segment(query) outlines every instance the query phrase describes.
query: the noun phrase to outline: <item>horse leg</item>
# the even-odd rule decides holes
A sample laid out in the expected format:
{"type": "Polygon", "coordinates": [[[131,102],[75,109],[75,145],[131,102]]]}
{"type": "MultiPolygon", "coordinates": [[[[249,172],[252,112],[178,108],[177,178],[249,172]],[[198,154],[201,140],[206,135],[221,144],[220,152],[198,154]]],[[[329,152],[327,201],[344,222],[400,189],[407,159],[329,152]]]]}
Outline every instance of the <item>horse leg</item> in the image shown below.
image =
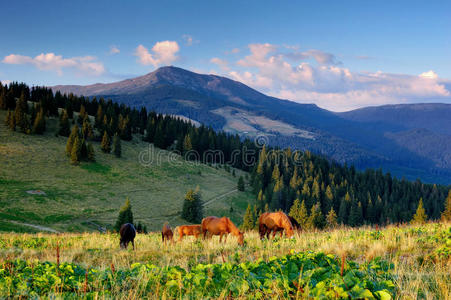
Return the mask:
{"type": "Polygon", "coordinates": [[[135,247],[134,240],[131,241],[133,249],[134,251],[135,249],[135,247]]]}
{"type": "Polygon", "coordinates": [[[222,242],[222,238],[223,234],[221,233],[220,232],[220,237],[219,242],[221,243],[222,242]]]}
{"type": "Polygon", "coordinates": [[[283,236],[283,231],[284,230],[280,231],[280,238],[284,237],[283,236]]]}
{"type": "Polygon", "coordinates": [[[228,236],[227,232],[224,236],[225,237],[224,242],[225,244],[228,236]]]}
{"type": "Polygon", "coordinates": [[[260,239],[262,240],[264,238],[266,231],[266,226],[262,224],[259,224],[259,229],[260,239]]]}
{"type": "Polygon", "coordinates": [[[275,230],[273,230],[272,238],[274,239],[277,233],[277,231],[275,230]]]}

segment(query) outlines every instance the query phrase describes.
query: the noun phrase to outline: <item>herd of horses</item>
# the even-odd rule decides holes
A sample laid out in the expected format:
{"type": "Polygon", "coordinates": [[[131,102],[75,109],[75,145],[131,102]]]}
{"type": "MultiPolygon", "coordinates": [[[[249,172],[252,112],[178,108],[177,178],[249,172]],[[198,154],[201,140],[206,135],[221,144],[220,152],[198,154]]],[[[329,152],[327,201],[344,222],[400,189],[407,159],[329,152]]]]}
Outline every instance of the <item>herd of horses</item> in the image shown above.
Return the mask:
{"type": "MultiPolygon", "coordinates": [[[[238,245],[244,245],[244,233],[238,229],[228,217],[220,217],[210,216],[203,219],[201,224],[191,225],[182,225],[175,228],[179,236],[178,242],[182,240],[184,236],[194,236],[196,239],[203,235],[204,240],[207,236],[219,235],[219,242],[222,242],[222,237],[225,243],[229,233],[238,238],[238,245]]],[[[284,230],[287,237],[293,237],[294,231],[300,229],[298,222],[293,218],[280,211],[278,212],[266,212],[260,215],[258,222],[259,224],[259,232],[261,240],[266,236],[269,240],[271,231],[273,239],[278,232],[282,238],[284,230]]],[[[136,235],[136,230],[133,224],[128,223],[122,225],[120,229],[120,248],[126,248],[130,242],[135,250],[134,239],[136,235]]],[[[167,222],[163,226],[161,234],[163,243],[169,241],[174,242],[174,233],[167,222]]]]}

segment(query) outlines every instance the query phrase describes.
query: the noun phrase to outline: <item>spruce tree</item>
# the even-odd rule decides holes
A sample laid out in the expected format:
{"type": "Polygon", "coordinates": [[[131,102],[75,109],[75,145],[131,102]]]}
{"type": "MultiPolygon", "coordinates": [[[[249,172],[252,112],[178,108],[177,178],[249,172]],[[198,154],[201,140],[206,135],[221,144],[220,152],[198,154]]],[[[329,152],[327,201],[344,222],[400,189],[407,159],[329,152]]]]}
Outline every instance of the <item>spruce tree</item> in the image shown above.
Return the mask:
{"type": "Polygon", "coordinates": [[[183,204],[182,214],[182,218],[192,223],[200,223],[203,217],[203,207],[199,190],[198,186],[194,192],[191,188],[187,193],[183,204]]]}
{"type": "Polygon", "coordinates": [[[101,143],[101,150],[105,153],[110,153],[111,151],[111,143],[110,138],[107,132],[108,131],[104,131],[104,134],[101,143]]]}
{"type": "Polygon", "coordinates": [[[115,231],[119,231],[121,226],[124,224],[128,223],[133,224],[133,216],[132,207],[130,203],[130,201],[127,196],[125,203],[120,209],[118,217],[114,227],[115,231]]]}
{"type": "Polygon", "coordinates": [[[116,157],[120,158],[121,156],[121,140],[117,133],[116,132],[113,138],[113,151],[116,157]]]}
{"type": "Polygon", "coordinates": [[[66,145],[65,151],[68,156],[71,156],[73,145],[76,137],[79,137],[79,129],[77,125],[75,125],[72,129],[71,133],[68,138],[66,145]]]}
{"type": "Polygon", "coordinates": [[[7,106],[6,99],[6,88],[1,85],[1,82],[0,85],[0,109],[5,110],[6,110],[7,106]]]}
{"type": "Polygon", "coordinates": [[[255,217],[250,204],[248,204],[245,214],[243,218],[242,230],[244,230],[245,231],[254,229],[256,221],[255,223],[255,217]]]}
{"type": "Polygon", "coordinates": [[[93,135],[93,129],[88,117],[87,118],[87,114],[83,122],[82,131],[82,135],[85,140],[89,140],[92,139],[93,135]]]}
{"type": "Polygon", "coordinates": [[[46,128],[46,125],[44,113],[42,107],[39,112],[38,112],[34,121],[33,128],[33,133],[38,134],[43,134],[46,128]]]}
{"type": "Polygon", "coordinates": [[[76,136],[73,143],[71,151],[71,157],[70,155],[71,164],[74,165],[78,164],[80,162],[81,152],[81,146],[82,148],[81,142],[78,136],[76,136]]]}
{"type": "Polygon", "coordinates": [[[20,131],[27,134],[31,131],[28,117],[25,112],[23,103],[25,100],[21,98],[17,104],[15,110],[14,114],[16,126],[20,127],[20,131]]]}
{"type": "Polygon", "coordinates": [[[362,225],[363,219],[363,214],[361,202],[356,203],[356,201],[354,201],[351,206],[351,208],[349,216],[349,225],[353,226],[354,227],[362,225]]]}
{"type": "Polygon", "coordinates": [[[299,198],[297,198],[290,209],[289,216],[293,217],[300,225],[302,230],[306,228],[306,224],[308,220],[308,214],[307,209],[305,205],[305,201],[300,202],[299,198]]]}
{"type": "Polygon", "coordinates": [[[79,114],[77,120],[78,124],[82,125],[86,115],[86,110],[84,105],[81,105],[79,114]]]}
{"type": "Polygon", "coordinates": [[[188,151],[192,150],[192,144],[190,135],[186,134],[183,143],[183,152],[186,153],[188,151]]]}
{"type": "Polygon", "coordinates": [[[15,131],[16,129],[16,127],[15,116],[11,110],[8,110],[7,117],[5,122],[6,124],[10,129],[10,130],[15,131]]]}
{"type": "Polygon", "coordinates": [[[237,189],[240,191],[244,191],[245,189],[245,185],[243,176],[240,176],[237,184],[237,189]]]}
{"type": "Polygon", "coordinates": [[[425,210],[423,206],[423,200],[421,197],[416,211],[416,212],[413,217],[411,223],[416,224],[423,224],[426,222],[427,218],[427,216],[425,210]]]}
{"type": "Polygon", "coordinates": [[[324,216],[323,215],[321,210],[320,203],[318,202],[312,207],[310,216],[309,217],[307,223],[307,227],[311,229],[316,228],[316,229],[320,229],[324,228],[325,224],[324,216]]]}
{"type": "Polygon", "coordinates": [[[448,195],[445,201],[445,206],[444,210],[441,215],[442,220],[445,221],[451,221],[451,188],[448,193],[448,195]]]}
{"type": "Polygon", "coordinates": [[[63,109],[60,116],[59,125],[59,129],[58,134],[62,136],[68,137],[70,133],[70,129],[69,118],[66,110],[64,109],[63,109]]]}
{"type": "Polygon", "coordinates": [[[328,229],[329,228],[333,228],[337,227],[338,223],[337,220],[337,216],[333,208],[332,207],[326,217],[326,221],[328,229]]]}

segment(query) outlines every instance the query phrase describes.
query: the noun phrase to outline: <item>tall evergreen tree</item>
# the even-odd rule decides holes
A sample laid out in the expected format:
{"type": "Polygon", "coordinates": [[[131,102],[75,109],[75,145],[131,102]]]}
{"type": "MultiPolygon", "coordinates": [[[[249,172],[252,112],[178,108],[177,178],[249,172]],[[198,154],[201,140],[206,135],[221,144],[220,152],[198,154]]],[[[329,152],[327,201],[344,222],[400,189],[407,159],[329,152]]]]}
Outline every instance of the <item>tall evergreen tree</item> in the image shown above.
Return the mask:
{"type": "Polygon", "coordinates": [[[72,129],[71,133],[68,138],[66,145],[65,151],[68,156],[71,156],[73,146],[75,139],[76,138],[78,137],[79,139],[79,129],[77,125],[75,125],[72,129]]]}
{"type": "Polygon", "coordinates": [[[44,112],[42,108],[41,108],[39,112],[37,114],[33,124],[33,133],[38,134],[43,134],[46,128],[46,124],[44,112]]]}
{"type": "Polygon", "coordinates": [[[16,127],[15,116],[11,110],[8,110],[7,115],[5,122],[8,127],[13,131],[17,130],[16,129],[16,127]]]}
{"type": "Polygon", "coordinates": [[[119,231],[121,226],[124,224],[128,223],[133,224],[133,216],[132,207],[128,198],[126,198],[126,200],[124,204],[120,209],[118,217],[114,227],[115,231],[119,231]]]}
{"type": "Polygon", "coordinates": [[[80,162],[81,154],[82,142],[81,142],[79,137],[77,136],[76,136],[73,143],[71,151],[70,160],[72,165],[75,165],[79,163],[80,162]]]}
{"type": "Polygon", "coordinates": [[[413,217],[411,221],[414,224],[422,224],[426,222],[427,218],[427,216],[425,210],[423,206],[423,200],[424,199],[420,198],[418,206],[416,212],[413,217]]]}
{"type": "Polygon", "coordinates": [[[87,146],[87,157],[88,161],[95,161],[95,151],[93,145],[90,143],[88,143],[87,146]]]}
{"type": "Polygon", "coordinates": [[[107,132],[108,131],[104,131],[104,134],[101,143],[101,150],[105,153],[110,153],[111,151],[111,141],[109,136],[107,132]]]}
{"type": "Polygon", "coordinates": [[[70,133],[70,129],[69,118],[66,110],[64,109],[63,109],[60,115],[59,123],[59,127],[58,134],[62,136],[68,137],[70,133]]]}
{"type": "Polygon", "coordinates": [[[320,203],[318,202],[312,207],[310,216],[309,217],[307,223],[307,227],[311,229],[316,228],[316,229],[320,229],[324,228],[325,224],[325,220],[321,210],[320,203]]]}
{"type": "Polygon", "coordinates": [[[354,200],[351,206],[349,217],[349,225],[354,226],[359,226],[362,224],[363,220],[363,215],[362,206],[360,200],[358,203],[355,201],[354,200]]]}
{"type": "Polygon", "coordinates": [[[183,204],[182,214],[182,218],[192,223],[199,223],[202,221],[203,215],[203,206],[198,186],[194,192],[191,188],[187,193],[183,204]]]}
{"type": "Polygon", "coordinates": [[[441,219],[444,221],[451,221],[451,188],[448,193],[448,195],[446,199],[445,200],[445,205],[444,210],[441,215],[441,219]]]}
{"type": "Polygon", "coordinates": [[[305,205],[305,201],[300,202],[299,198],[297,198],[290,209],[289,216],[293,217],[300,225],[302,229],[306,229],[306,224],[308,220],[308,214],[307,209],[305,205]]]}
{"type": "Polygon", "coordinates": [[[249,230],[251,230],[255,228],[256,220],[256,216],[255,216],[250,204],[248,204],[245,214],[243,218],[242,229],[246,231],[249,230]]]}
{"type": "Polygon", "coordinates": [[[337,220],[337,216],[333,208],[332,207],[326,217],[326,221],[328,229],[329,228],[333,228],[337,227],[338,223],[337,220]]]}

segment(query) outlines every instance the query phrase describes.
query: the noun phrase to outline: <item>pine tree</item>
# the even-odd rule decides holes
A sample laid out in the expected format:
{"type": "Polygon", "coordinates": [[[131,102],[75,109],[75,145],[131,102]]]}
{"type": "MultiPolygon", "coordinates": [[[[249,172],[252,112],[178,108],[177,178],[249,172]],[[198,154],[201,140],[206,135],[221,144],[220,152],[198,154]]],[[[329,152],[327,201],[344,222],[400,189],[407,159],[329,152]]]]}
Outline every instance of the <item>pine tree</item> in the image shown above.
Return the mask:
{"type": "Polygon", "coordinates": [[[16,106],[14,114],[16,126],[20,127],[20,131],[27,134],[31,132],[30,125],[28,118],[24,109],[25,106],[27,106],[26,102],[24,102],[25,100],[21,97],[18,102],[16,106]]]}
{"type": "Polygon", "coordinates": [[[82,125],[84,120],[86,115],[86,110],[84,105],[81,105],[79,114],[77,120],[78,124],[82,125]]]}
{"type": "Polygon", "coordinates": [[[115,231],[119,231],[121,226],[124,224],[128,223],[133,224],[133,216],[132,207],[128,198],[126,198],[126,200],[124,204],[120,209],[118,217],[114,227],[115,231]]]}
{"type": "Polygon", "coordinates": [[[338,223],[337,220],[337,216],[333,208],[332,207],[326,217],[326,221],[328,229],[329,228],[333,228],[337,227],[338,223]]]}
{"type": "Polygon", "coordinates": [[[357,203],[354,201],[351,207],[350,213],[349,216],[349,225],[353,226],[353,227],[357,226],[362,225],[363,219],[363,213],[362,206],[360,201],[357,203]]]}
{"type": "Polygon", "coordinates": [[[43,109],[41,108],[39,112],[38,112],[34,121],[33,128],[33,133],[38,134],[43,134],[46,128],[46,125],[44,113],[43,109]]]}
{"type": "Polygon", "coordinates": [[[81,155],[81,142],[78,136],[74,139],[73,147],[72,145],[70,160],[71,158],[71,164],[74,165],[78,164],[80,161],[81,155]]]}
{"type": "Polygon", "coordinates": [[[71,133],[68,138],[66,145],[65,151],[68,156],[71,156],[73,146],[75,139],[75,138],[79,137],[79,129],[77,125],[75,125],[72,129],[71,133]]]}
{"type": "Polygon", "coordinates": [[[116,133],[113,138],[113,151],[116,157],[120,158],[121,156],[122,151],[121,150],[121,140],[118,135],[117,133],[116,133]]]}
{"type": "Polygon", "coordinates": [[[69,118],[66,110],[64,109],[63,109],[60,116],[59,125],[59,129],[58,134],[62,136],[68,137],[70,133],[70,129],[69,118]]]}
{"type": "Polygon", "coordinates": [[[104,131],[104,134],[101,143],[101,150],[105,153],[110,153],[111,151],[111,143],[110,138],[107,132],[108,131],[104,131]]]}
{"type": "Polygon", "coordinates": [[[321,211],[320,204],[319,202],[312,207],[310,216],[309,217],[307,223],[307,227],[311,229],[315,228],[317,229],[321,229],[325,226],[325,222],[324,217],[321,211]]]}
{"type": "Polygon", "coordinates": [[[199,189],[198,186],[194,192],[191,188],[187,193],[183,204],[182,214],[182,218],[192,223],[200,223],[203,217],[203,207],[200,195],[199,189]]]}
{"type": "Polygon", "coordinates": [[[421,197],[416,211],[416,212],[413,217],[411,223],[416,224],[422,224],[426,222],[427,218],[427,216],[425,210],[423,206],[423,200],[421,197]]]}
{"type": "Polygon", "coordinates": [[[87,118],[87,114],[83,122],[82,130],[82,134],[83,138],[87,140],[92,138],[93,136],[93,129],[88,117],[87,118]]]}
{"type": "Polygon", "coordinates": [[[256,221],[255,223],[255,217],[250,204],[248,204],[245,214],[243,218],[243,222],[242,226],[241,226],[244,231],[245,229],[245,231],[254,229],[256,221]]]}
{"type": "Polygon", "coordinates": [[[5,122],[8,127],[13,131],[17,130],[16,129],[16,126],[15,117],[12,111],[10,110],[8,110],[7,117],[5,122]]]}
{"type": "Polygon", "coordinates": [[[347,192],[344,198],[342,198],[339,209],[338,218],[338,222],[341,224],[347,224],[348,222],[348,209],[350,205],[351,201],[351,198],[348,192],[347,192]]]}
{"type": "Polygon", "coordinates": [[[6,99],[6,88],[1,85],[1,82],[0,85],[0,109],[5,110],[6,110],[7,106],[6,99]]]}
{"type": "Polygon", "coordinates": [[[237,189],[240,191],[244,191],[245,189],[245,185],[243,176],[240,176],[237,184],[237,189]]]}
{"type": "Polygon", "coordinates": [[[447,197],[445,201],[445,206],[444,210],[441,215],[442,220],[445,221],[451,221],[451,191],[450,189],[447,197]]]}
{"type": "Polygon", "coordinates": [[[183,149],[184,153],[188,151],[192,150],[192,144],[190,135],[186,134],[183,143],[183,149]]]}
{"type": "Polygon", "coordinates": [[[308,214],[307,209],[305,205],[305,201],[299,202],[301,201],[297,198],[290,209],[289,216],[293,217],[300,225],[302,229],[305,229],[308,218],[308,214]]]}

